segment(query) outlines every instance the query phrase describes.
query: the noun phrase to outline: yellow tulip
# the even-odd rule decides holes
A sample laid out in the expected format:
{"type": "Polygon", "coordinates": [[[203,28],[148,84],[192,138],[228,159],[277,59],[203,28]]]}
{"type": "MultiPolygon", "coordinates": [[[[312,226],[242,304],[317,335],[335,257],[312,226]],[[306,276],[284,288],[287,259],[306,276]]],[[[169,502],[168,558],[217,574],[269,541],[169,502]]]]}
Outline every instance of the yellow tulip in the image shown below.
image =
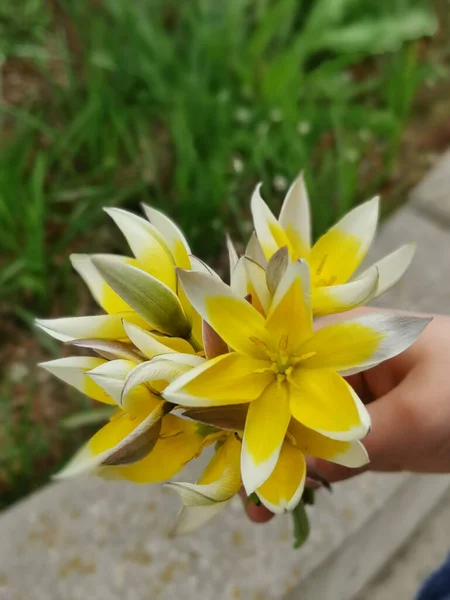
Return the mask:
{"type": "Polygon", "coordinates": [[[402,277],[412,260],[415,248],[413,244],[404,245],[373,265],[357,277],[353,278],[355,272],[365,257],[374,237],[377,227],[379,208],[379,201],[377,197],[353,209],[312,245],[311,240],[311,222],[308,196],[303,177],[301,174],[293,183],[286,195],[278,221],[260,195],[260,185],[255,189],[251,201],[253,220],[258,242],[267,261],[281,248],[287,247],[291,261],[305,259],[311,267],[312,299],[313,311],[316,316],[345,311],[367,302],[383,293],[392,286],[402,277]]]}
{"type": "Polygon", "coordinates": [[[336,441],[353,441],[363,438],[370,426],[370,419],[366,408],[340,373],[361,371],[398,354],[414,342],[429,320],[383,313],[370,313],[347,321],[331,324],[314,331],[309,267],[305,261],[296,261],[287,267],[279,282],[265,316],[221,281],[205,274],[179,270],[179,277],[187,295],[196,310],[234,351],[209,360],[177,378],[162,392],[166,400],[184,406],[217,406],[244,403],[250,403],[244,431],[241,464],[243,483],[248,495],[265,483],[275,468],[288,427],[292,417],[307,428],[336,441]]]}

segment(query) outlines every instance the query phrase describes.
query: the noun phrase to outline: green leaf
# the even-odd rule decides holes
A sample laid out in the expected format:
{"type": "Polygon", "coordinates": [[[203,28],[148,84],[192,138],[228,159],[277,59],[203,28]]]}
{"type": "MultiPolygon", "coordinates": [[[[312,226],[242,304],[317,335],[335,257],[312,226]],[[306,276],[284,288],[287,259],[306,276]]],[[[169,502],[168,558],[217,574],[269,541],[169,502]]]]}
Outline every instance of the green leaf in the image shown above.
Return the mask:
{"type": "Polygon", "coordinates": [[[93,257],[92,261],[104,279],[113,289],[126,302],[157,331],[170,335],[184,338],[189,337],[191,329],[178,298],[165,284],[143,271],[133,266],[121,263],[113,258],[104,257],[93,257]]]}
{"type": "Polygon", "coordinates": [[[292,512],[293,521],[294,525],[294,537],[293,548],[297,549],[303,545],[307,539],[309,535],[310,529],[309,524],[309,520],[305,508],[303,501],[302,500],[292,512]]]}

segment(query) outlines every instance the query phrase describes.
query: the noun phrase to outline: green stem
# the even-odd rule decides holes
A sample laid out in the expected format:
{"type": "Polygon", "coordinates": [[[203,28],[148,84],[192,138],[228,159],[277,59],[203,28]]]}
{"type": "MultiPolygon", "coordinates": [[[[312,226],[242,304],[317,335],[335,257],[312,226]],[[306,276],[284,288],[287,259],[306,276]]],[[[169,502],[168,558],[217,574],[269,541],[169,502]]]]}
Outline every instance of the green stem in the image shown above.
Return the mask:
{"type": "Polygon", "coordinates": [[[294,525],[294,532],[293,530],[294,537],[293,548],[296,549],[302,546],[308,537],[310,529],[308,517],[305,508],[303,501],[300,501],[296,508],[292,512],[293,521],[294,525]]]}
{"type": "Polygon", "coordinates": [[[196,352],[202,351],[203,349],[202,345],[201,345],[191,333],[187,340],[192,346],[196,352]]]}

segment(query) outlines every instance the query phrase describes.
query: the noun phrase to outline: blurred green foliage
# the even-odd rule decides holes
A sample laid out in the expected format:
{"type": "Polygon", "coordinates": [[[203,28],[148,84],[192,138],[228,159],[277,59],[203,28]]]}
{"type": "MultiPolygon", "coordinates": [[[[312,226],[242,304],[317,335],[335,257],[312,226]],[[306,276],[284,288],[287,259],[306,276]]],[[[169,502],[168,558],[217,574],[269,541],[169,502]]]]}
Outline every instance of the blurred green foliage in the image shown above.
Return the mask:
{"type": "MultiPolygon", "coordinates": [[[[0,54],[4,69],[19,73],[24,88],[21,97],[3,103],[0,114],[4,134],[0,155],[0,219],[4,228],[0,241],[0,298],[5,302],[19,298],[14,308],[22,317],[48,312],[57,293],[60,305],[71,301],[73,294],[67,285],[68,263],[66,258],[74,244],[96,252],[95,242],[87,243],[103,218],[101,206],[122,203],[134,208],[142,200],[156,204],[175,217],[190,239],[194,251],[204,258],[216,257],[222,246],[225,229],[244,241],[249,232],[248,199],[255,182],[265,180],[264,194],[274,206],[288,182],[302,167],[306,170],[313,206],[316,235],[354,204],[372,193],[389,175],[415,91],[427,68],[418,58],[417,46],[409,42],[433,33],[437,24],[427,2],[416,0],[394,0],[390,2],[346,0],[189,0],[181,3],[175,0],[21,0],[3,0],[0,7],[0,54]],[[364,193],[358,188],[362,155],[376,152],[382,168],[364,175],[364,193]]],[[[6,99],[12,78],[4,77],[6,99]]]]}

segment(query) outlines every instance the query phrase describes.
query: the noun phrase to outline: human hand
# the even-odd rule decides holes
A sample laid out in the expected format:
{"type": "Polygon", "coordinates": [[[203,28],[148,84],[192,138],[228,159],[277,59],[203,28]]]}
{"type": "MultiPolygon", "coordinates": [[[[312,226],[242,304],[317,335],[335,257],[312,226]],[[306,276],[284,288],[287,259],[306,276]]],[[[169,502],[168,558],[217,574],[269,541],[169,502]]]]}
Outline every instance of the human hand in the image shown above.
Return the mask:
{"type": "MultiPolygon", "coordinates": [[[[332,483],[352,477],[366,470],[385,472],[407,471],[425,473],[450,473],[450,317],[435,316],[415,344],[402,354],[362,373],[349,377],[348,381],[366,405],[372,420],[372,430],[363,441],[370,458],[370,463],[360,469],[351,469],[318,459],[308,459],[308,464],[332,483]]],[[[250,519],[259,522],[265,522],[273,516],[266,508],[253,505],[245,508],[250,519]]]]}

